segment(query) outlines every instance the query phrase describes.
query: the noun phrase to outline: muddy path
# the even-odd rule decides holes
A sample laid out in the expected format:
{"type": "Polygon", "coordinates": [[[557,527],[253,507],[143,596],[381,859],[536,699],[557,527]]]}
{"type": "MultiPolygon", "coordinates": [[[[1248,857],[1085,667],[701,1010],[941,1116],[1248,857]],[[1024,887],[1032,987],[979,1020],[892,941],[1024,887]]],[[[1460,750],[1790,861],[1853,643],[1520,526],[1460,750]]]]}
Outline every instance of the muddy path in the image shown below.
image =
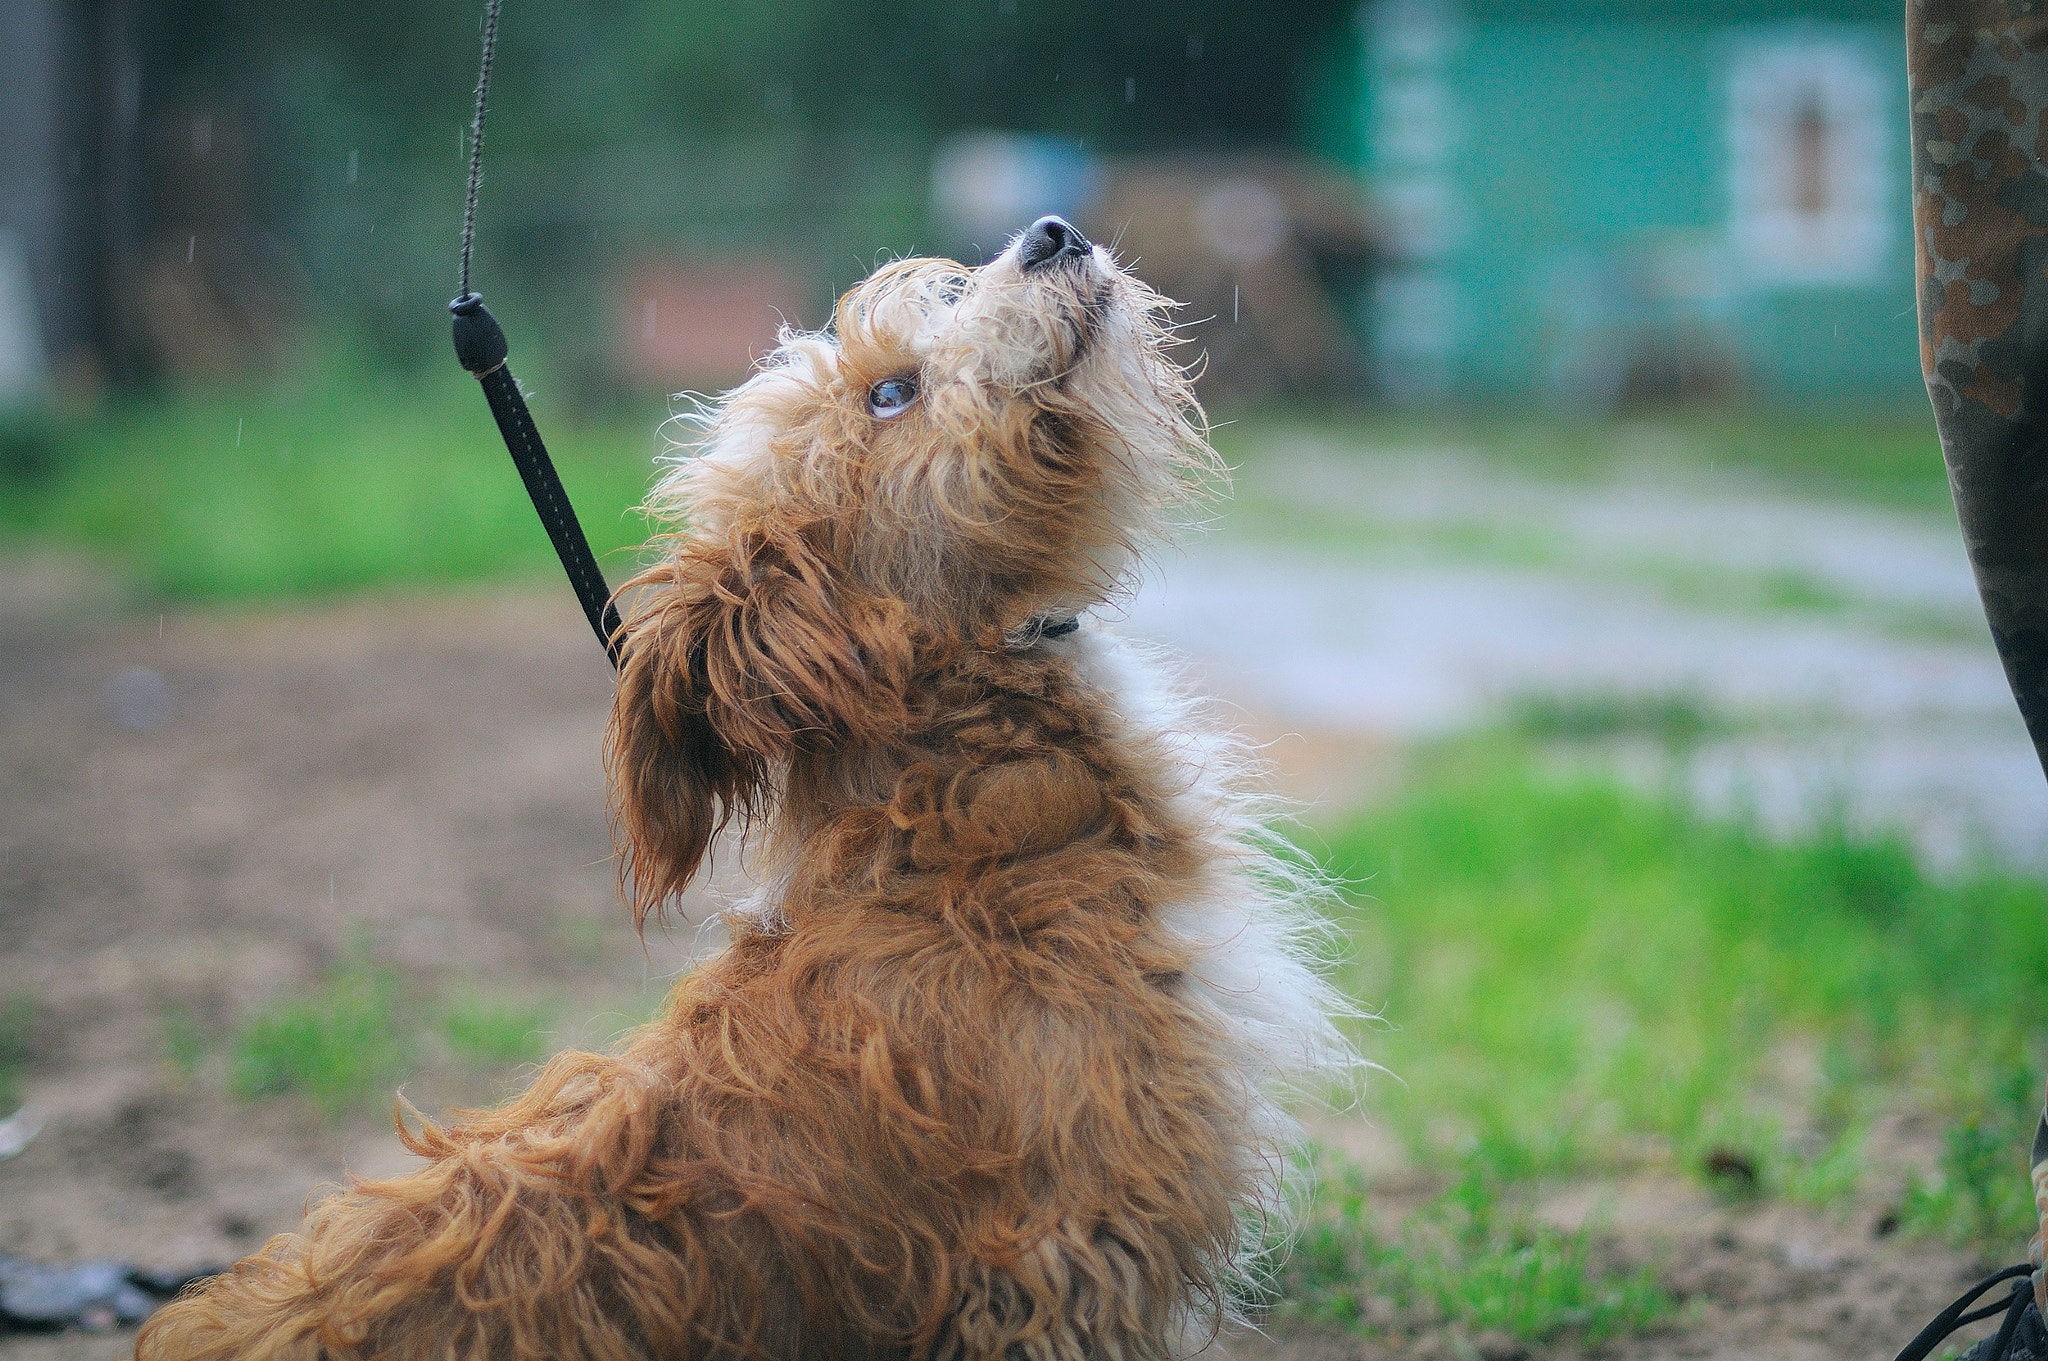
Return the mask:
{"type": "MultiPolygon", "coordinates": [[[[461,992],[538,1000],[558,1022],[549,1044],[601,1043],[647,1012],[694,947],[688,929],[640,941],[626,921],[614,889],[598,759],[610,676],[565,594],[552,588],[394,598],[301,609],[136,614],[61,567],[0,562],[0,998],[30,999],[28,1097],[49,1119],[39,1140],[0,1168],[0,1252],[49,1261],[108,1254],[160,1265],[230,1260],[294,1223],[309,1192],[345,1173],[397,1170],[406,1157],[374,1108],[337,1121],[291,1098],[248,1102],[227,1093],[225,1039],[248,1008],[311,986],[352,955],[370,954],[421,998],[461,992]],[[173,1018],[199,1038],[178,1054],[173,1018]]],[[[1688,1305],[1672,1330],[1607,1346],[1609,1357],[1859,1358],[1888,1356],[1976,1265],[1942,1249],[1873,1236],[1868,1206],[1835,1218],[1775,1206],[1727,1207],[1685,1182],[1653,1178],[1623,1184],[1557,1188],[1546,1213],[1601,1222],[1604,1253],[1653,1265],[1688,1305]]],[[[1232,1351],[1253,1358],[1510,1357],[1524,1353],[1501,1339],[1421,1325],[1386,1337],[1233,1335],[1232,1351]]],[[[517,1072],[467,1069],[426,1056],[408,1091],[427,1110],[488,1098],[517,1072]]],[[[122,1356],[131,1339],[119,1334],[0,1338],[4,1361],[122,1356]]],[[[1275,753],[1318,789],[1346,782],[1331,766],[1369,750],[1301,741],[1275,753]]],[[[1362,1125],[1324,1123],[1326,1140],[1372,1143],[1362,1125]]],[[[1407,1193],[1390,1173],[1388,1207],[1407,1193]]],[[[1582,1355],[1570,1343],[1537,1355],[1582,1355]]]]}

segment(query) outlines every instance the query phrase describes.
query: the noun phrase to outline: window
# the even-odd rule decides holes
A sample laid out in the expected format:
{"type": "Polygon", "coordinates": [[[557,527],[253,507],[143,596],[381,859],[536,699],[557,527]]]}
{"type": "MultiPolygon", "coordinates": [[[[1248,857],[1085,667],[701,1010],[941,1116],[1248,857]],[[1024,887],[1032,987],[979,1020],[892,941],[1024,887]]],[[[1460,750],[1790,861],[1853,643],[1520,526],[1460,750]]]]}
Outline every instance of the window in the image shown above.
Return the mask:
{"type": "Polygon", "coordinates": [[[1892,204],[1905,188],[1892,182],[1889,72],[1874,45],[1855,37],[1800,36],[1744,45],[1731,66],[1728,130],[1732,246],[1749,279],[1766,284],[1860,284],[1879,278],[1892,242],[1892,204]]]}

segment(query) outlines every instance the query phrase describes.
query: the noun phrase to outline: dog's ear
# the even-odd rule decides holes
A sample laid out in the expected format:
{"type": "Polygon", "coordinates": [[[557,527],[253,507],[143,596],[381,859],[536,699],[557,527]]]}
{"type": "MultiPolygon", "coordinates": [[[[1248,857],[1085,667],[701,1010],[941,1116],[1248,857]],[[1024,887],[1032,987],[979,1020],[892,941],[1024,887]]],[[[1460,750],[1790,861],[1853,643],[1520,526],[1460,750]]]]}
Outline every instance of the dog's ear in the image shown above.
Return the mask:
{"type": "Polygon", "coordinates": [[[719,833],[734,816],[747,820],[793,755],[885,740],[901,730],[914,645],[908,613],[900,602],[857,589],[831,568],[827,526],[781,527],[738,527],[714,543],[684,540],[666,560],[638,577],[624,589],[645,588],[628,630],[606,753],[625,880],[638,921],[686,887],[719,833]]]}

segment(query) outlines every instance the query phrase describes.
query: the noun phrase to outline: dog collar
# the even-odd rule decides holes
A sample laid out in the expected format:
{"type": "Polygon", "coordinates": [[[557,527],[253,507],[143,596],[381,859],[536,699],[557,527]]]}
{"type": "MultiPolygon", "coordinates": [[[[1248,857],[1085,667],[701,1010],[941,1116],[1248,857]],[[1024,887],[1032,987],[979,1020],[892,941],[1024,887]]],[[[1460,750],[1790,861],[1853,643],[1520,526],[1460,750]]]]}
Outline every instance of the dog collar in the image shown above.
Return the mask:
{"type": "Polygon", "coordinates": [[[1008,650],[1024,650],[1043,640],[1068,636],[1080,628],[1079,614],[1061,615],[1048,614],[1035,615],[1005,636],[1005,645],[1008,650]]]}

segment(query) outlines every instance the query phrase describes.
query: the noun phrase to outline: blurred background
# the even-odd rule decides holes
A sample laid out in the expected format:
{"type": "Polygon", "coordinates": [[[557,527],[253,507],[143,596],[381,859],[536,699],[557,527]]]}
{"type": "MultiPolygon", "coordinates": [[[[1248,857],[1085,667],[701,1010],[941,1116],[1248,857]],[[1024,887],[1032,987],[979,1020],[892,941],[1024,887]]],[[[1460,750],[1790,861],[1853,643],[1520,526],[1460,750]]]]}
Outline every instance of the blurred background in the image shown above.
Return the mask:
{"type": "MultiPolygon", "coordinates": [[[[1345,403],[1523,401],[1578,411],[1745,399],[1909,402],[1915,389],[1902,127],[1893,94],[1904,76],[1898,14],[1860,0],[1737,0],[1615,8],[1595,2],[1292,4],[1254,15],[1224,4],[1130,4],[1113,16],[1060,0],[874,7],[536,2],[506,16],[481,243],[481,278],[586,403],[732,382],[778,321],[820,326],[836,293],[889,254],[985,255],[1041,210],[1085,220],[1190,306],[1218,397],[1306,396],[1345,403]]],[[[15,0],[3,33],[15,58],[0,171],[0,396],[15,404],[275,370],[321,345],[353,344],[384,365],[439,362],[433,307],[449,292],[479,23],[472,7],[15,0]]]]}
{"type": "MultiPolygon", "coordinates": [[[[1173,298],[1236,491],[1103,619],[1180,648],[1305,810],[1289,836],[1337,877],[1332,965],[1358,1003],[1387,1017],[1357,1038],[1403,1081],[1370,1083],[1359,1113],[1317,1125],[1326,1177],[1274,1318],[1355,1355],[1862,1357],[1895,1348],[1979,1258],[2012,1259],[2032,1214],[2022,1166],[2048,1022],[2048,797],[1980,618],[1917,368],[1901,8],[1878,0],[1380,0],[1360,4],[508,0],[493,89],[475,271],[607,571],[623,580],[648,527],[633,513],[690,400],[739,382],[784,326],[827,326],[834,297],[886,258],[932,252],[978,262],[1042,212],[1064,213],[1173,298]]],[[[693,924],[637,939],[614,898],[598,760],[608,680],[479,398],[446,349],[482,8],[465,0],[4,0],[0,89],[0,1118],[0,1244],[0,1257],[228,1258],[286,1225],[321,1177],[404,1165],[379,1113],[398,1082],[429,1108],[491,1097],[535,1059],[643,1020],[701,940],[693,924]]],[[[111,1355],[106,1337],[9,1338],[0,1356],[111,1355]]]]}

